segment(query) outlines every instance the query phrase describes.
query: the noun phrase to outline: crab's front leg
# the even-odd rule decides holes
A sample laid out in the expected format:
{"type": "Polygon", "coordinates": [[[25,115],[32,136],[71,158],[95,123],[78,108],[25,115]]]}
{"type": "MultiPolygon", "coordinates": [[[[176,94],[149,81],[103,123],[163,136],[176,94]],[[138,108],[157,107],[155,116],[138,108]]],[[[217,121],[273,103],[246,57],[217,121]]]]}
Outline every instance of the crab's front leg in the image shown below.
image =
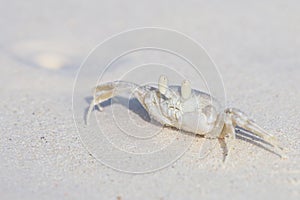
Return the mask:
{"type": "Polygon", "coordinates": [[[115,82],[110,82],[99,85],[94,88],[93,93],[94,98],[90,104],[86,117],[86,124],[88,124],[89,118],[94,107],[97,105],[100,111],[101,111],[104,109],[99,105],[103,102],[121,94],[122,92],[127,91],[132,92],[138,88],[138,85],[137,85],[133,83],[122,81],[113,81],[115,82]]]}

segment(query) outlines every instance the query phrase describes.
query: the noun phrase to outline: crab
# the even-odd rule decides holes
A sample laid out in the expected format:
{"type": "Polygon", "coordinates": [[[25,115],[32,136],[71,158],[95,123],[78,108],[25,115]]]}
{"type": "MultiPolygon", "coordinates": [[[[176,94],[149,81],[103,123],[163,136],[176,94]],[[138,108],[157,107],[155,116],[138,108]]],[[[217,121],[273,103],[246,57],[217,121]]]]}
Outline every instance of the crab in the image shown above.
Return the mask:
{"type": "Polygon", "coordinates": [[[252,140],[261,142],[275,148],[276,154],[282,157],[282,147],[279,146],[276,138],[257,124],[244,113],[238,109],[234,108],[228,108],[222,109],[221,103],[215,98],[204,92],[192,89],[190,81],[184,80],[180,86],[169,86],[168,79],[165,75],[160,75],[157,88],[149,85],[141,86],[132,82],[118,81],[109,82],[96,86],[94,90],[94,97],[89,107],[86,117],[86,125],[88,123],[91,113],[96,105],[101,112],[103,109],[100,104],[120,94],[125,91],[130,91],[148,113],[151,118],[163,125],[199,135],[209,139],[217,138],[225,141],[227,137],[227,155],[233,146],[228,144],[236,138],[236,133],[239,132],[239,128],[253,135],[252,140]]]}

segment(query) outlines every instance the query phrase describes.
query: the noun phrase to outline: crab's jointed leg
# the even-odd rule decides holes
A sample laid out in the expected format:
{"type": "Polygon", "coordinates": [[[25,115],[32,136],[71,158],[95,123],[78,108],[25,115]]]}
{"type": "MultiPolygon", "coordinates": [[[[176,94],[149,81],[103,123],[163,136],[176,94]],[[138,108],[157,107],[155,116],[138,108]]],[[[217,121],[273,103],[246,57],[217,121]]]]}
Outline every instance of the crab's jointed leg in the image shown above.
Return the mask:
{"type": "Polygon", "coordinates": [[[231,152],[235,145],[235,143],[234,145],[236,137],[235,132],[235,128],[233,124],[232,120],[229,115],[225,115],[224,122],[224,126],[222,131],[219,137],[219,139],[223,140],[224,141],[226,146],[225,145],[226,151],[223,153],[225,153],[224,158],[224,163],[227,159],[227,156],[230,155],[231,152]],[[226,137],[227,136],[229,137],[226,137]]]}
{"type": "Polygon", "coordinates": [[[248,118],[248,116],[241,111],[237,109],[233,108],[229,108],[225,110],[225,113],[229,119],[231,119],[233,127],[240,127],[253,134],[257,137],[261,139],[272,146],[276,149],[276,151],[280,152],[281,155],[282,153],[282,148],[279,146],[277,141],[275,137],[271,134],[266,131],[252,120],[248,118]]]}

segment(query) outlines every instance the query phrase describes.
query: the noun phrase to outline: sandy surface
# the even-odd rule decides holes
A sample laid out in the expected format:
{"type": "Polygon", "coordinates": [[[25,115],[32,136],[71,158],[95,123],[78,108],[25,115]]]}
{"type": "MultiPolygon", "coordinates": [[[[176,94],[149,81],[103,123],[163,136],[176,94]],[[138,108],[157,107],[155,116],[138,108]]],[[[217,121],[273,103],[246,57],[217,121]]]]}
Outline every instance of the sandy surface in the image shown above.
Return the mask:
{"type": "Polygon", "coordinates": [[[56,1],[6,2],[2,1],[0,25],[1,29],[0,46],[0,89],[1,93],[0,106],[0,135],[0,199],[185,199],[218,199],[222,198],[239,199],[300,199],[300,193],[300,100],[299,86],[300,82],[300,26],[299,3],[295,1],[260,1],[260,3],[231,1],[221,4],[216,1],[191,1],[183,4],[179,1],[166,2],[126,1],[93,1],[86,3],[79,1],[56,1]],[[254,118],[265,128],[273,131],[287,151],[288,159],[284,160],[273,154],[246,141],[238,140],[226,166],[221,166],[222,149],[217,146],[205,159],[199,159],[199,147],[203,142],[203,138],[197,138],[181,158],[166,168],[153,173],[135,175],[116,171],[98,162],[83,146],[73,121],[72,108],[72,98],[73,84],[78,67],[91,49],[97,44],[112,35],[124,30],[143,26],[159,26],[173,29],[183,32],[203,44],[219,67],[224,81],[228,104],[240,108],[254,118]]]}

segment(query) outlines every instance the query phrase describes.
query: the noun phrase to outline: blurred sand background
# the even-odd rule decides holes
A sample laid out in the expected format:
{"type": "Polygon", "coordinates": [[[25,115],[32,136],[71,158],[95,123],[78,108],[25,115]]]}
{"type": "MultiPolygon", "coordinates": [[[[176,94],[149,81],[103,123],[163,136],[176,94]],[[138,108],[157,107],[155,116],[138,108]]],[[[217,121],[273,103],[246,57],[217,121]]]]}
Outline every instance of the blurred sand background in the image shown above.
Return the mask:
{"type": "Polygon", "coordinates": [[[1,94],[0,105],[0,199],[171,199],[218,199],[222,198],[239,199],[300,199],[300,94],[299,90],[300,80],[300,3],[296,1],[264,0],[255,2],[251,1],[153,1],[39,1],[1,1],[0,12],[0,90],[1,94]],[[198,147],[202,139],[197,139],[183,157],[165,169],[150,174],[136,175],[121,173],[103,165],[87,152],[80,141],[72,117],[72,88],[77,69],[90,50],[106,38],[121,31],[142,26],[158,26],[177,30],[190,36],[203,45],[217,64],[224,80],[228,104],[240,108],[251,116],[265,128],[273,131],[288,152],[289,159],[283,160],[265,150],[243,140],[237,140],[235,149],[226,168],[221,168],[218,163],[221,151],[218,146],[214,153],[203,160],[198,159],[198,147]]]}

